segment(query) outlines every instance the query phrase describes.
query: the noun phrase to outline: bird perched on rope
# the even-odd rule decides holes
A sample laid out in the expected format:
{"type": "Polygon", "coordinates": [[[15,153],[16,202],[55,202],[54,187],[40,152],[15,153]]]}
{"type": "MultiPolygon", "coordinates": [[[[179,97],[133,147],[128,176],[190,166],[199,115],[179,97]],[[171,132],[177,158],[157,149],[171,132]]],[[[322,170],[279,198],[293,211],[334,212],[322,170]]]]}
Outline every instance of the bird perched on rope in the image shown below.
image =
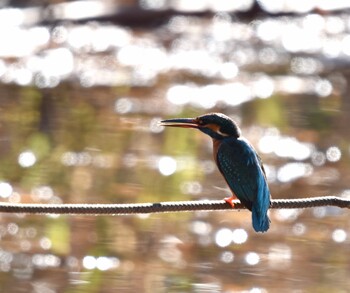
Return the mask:
{"type": "Polygon", "coordinates": [[[254,230],[258,232],[265,232],[269,229],[270,221],[267,214],[271,198],[269,188],[266,179],[265,171],[260,158],[254,149],[248,141],[241,137],[241,131],[237,125],[232,119],[225,115],[220,113],[210,113],[194,118],[182,118],[170,119],[161,121],[161,125],[166,126],[174,127],[193,128],[198,129],[212,138],[214,159],[220,171],[227,183],[233,194],[231,197],[225,198],[225,201],[233,207],[234,205],[233,200],[238,198],[242,204],[252,212],[252,222],[254,230]]]}

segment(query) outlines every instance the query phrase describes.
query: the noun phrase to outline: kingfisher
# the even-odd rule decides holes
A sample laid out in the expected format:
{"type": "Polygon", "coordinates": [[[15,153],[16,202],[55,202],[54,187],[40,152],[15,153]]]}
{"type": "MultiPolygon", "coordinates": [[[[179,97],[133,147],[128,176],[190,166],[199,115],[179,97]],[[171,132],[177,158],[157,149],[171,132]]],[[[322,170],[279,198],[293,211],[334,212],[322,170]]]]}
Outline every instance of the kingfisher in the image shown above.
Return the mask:
{"type": "Polygon", "coordinates": [[[264,168],[261,159],[251,144],[246,139],[241,136],[241,130],[233,119],[221,113],[211,113],[193,118],[177,118],[160,121],[162,126],[190,128],[195,128],[208,135],[212,138],[214,159],[220,171],[232,192],[232,196],[223,199],[234,208],[234,200],[238,198],[243,205],[252,212],[252,223],[253,227],[256,232],[265,232],[269,229],[270,223],[267,213],[270,206],[271,197],[264,168]]]}

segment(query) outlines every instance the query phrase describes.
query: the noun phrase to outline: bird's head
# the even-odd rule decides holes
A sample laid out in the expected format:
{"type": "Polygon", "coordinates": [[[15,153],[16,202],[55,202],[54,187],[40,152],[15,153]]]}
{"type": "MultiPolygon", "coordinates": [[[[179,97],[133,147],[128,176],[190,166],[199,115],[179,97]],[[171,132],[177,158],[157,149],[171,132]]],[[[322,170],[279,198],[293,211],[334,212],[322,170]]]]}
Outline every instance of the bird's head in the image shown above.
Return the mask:
{"type": "Polygon", "coordinates": [[[215,139],[222,139],[228,137],[232,137],[239,138],[241,131],[237,125],[232,119],[225,115],[220,113],[211,113],[200,116],[196,118],[178,118],[165,120],[161,121],[161,125],[166,126],[174,127],[193,128],[199,129],[199,130],[215,139]]]}

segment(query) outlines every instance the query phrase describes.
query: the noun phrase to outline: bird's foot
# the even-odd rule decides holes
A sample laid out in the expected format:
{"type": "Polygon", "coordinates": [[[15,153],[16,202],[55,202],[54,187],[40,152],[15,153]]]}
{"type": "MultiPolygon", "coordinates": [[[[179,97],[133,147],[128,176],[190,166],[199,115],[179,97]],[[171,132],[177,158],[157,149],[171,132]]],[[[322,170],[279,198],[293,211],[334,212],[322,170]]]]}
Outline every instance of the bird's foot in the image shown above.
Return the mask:
{"type": "Polygon", "coordinates": [[[224,198],[225,202],[227,202],[233,209],[235,205],[235,203],[234,205],[233,200],[237,199],[236,198],[235,196],[230,196],[232,197],[228,197],[224,198]]]}

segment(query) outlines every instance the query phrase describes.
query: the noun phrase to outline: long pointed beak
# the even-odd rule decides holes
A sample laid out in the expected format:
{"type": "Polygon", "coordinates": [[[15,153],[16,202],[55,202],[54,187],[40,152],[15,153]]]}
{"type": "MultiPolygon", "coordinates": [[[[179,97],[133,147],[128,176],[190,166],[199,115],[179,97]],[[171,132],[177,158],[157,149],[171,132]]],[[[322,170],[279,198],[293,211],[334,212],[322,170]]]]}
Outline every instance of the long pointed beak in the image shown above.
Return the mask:
{"type": "Polygon", "coordinates": [[[192,128],[198,128],[199,126],[197,120],[193,118],[176,118],[174,119],[162,120],[160,123],[161,126],[175,127],[192,128]]]}

